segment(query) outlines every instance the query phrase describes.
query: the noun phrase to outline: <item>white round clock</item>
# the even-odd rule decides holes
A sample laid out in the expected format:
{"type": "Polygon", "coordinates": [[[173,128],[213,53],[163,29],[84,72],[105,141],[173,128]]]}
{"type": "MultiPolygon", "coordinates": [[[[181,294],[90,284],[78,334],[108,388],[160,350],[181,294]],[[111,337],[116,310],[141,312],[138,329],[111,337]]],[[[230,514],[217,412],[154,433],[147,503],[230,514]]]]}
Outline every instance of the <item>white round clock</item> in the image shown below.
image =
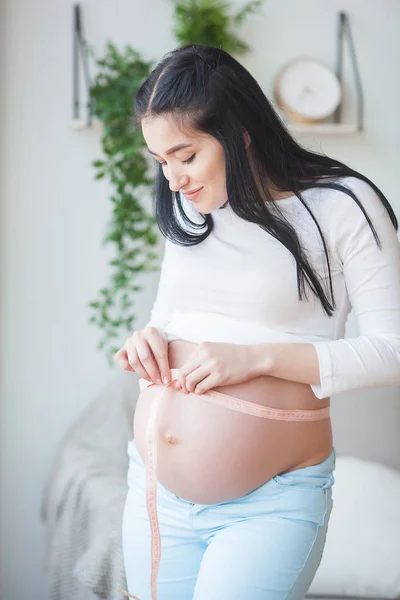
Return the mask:
{"type": "Polygon", "coordinates": [[[285,115],[294,121],[306,123],[318,122],[333,114],[341,102],[342,92],[339,80],[335,72],[330,67],[315,59],[304,58],[292,60],[285,64],[276,77],[274,87],[275,100],[285,115]]]}

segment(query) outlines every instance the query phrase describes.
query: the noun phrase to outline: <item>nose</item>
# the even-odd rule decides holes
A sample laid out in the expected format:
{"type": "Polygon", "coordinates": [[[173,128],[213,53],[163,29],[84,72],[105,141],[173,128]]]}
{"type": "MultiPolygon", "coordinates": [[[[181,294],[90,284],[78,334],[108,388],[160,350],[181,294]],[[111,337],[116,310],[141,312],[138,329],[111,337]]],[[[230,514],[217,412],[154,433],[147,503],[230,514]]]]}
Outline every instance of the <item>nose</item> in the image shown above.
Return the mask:
{"type": "Polygon", "coordinates": [[[171,191],[173,192],[177,192],[183,187],[187,185],[189,180],[188,176],[184,174],[176,172],[174,172],[170,170],[167,178],[169,181],[169,186],[171,191]]]}

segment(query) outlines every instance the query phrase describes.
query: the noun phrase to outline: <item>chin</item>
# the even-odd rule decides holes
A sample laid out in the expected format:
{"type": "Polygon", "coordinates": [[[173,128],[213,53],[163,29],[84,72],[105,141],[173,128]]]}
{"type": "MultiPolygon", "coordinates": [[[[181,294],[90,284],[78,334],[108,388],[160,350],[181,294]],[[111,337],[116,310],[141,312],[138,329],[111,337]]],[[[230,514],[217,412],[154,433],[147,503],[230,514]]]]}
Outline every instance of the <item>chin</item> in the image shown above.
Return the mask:
{"type": "Polygon", "coordinates": [[[198,212],[203,215],[210,214],[214,209],[215,208],[211,207],[205,203],[204,204],[200,202],[200,203],[197,204],[193,203],[193,205],[197,211],[198,212]]]}
{"type": "Polygon", "coordinates": [[[193,202],[193,205],[199,213],[204,215],[209,214],[210,214],[215,211],[223,208],[228,204],[228,200],[227,200],[221,204],[219,203],[203,202],[199,202],[197,203],[193,202]]]}
{"type": "Polygon", "coordinates": [[[228,201],[225,201],[224,203],[212,206],[209,206],[205,208],[201,207],[198,208],[199,212],[200,212],[203,214],[209,214],[216,211],[216,210],[223,209],[228,203],[228,201]]]}

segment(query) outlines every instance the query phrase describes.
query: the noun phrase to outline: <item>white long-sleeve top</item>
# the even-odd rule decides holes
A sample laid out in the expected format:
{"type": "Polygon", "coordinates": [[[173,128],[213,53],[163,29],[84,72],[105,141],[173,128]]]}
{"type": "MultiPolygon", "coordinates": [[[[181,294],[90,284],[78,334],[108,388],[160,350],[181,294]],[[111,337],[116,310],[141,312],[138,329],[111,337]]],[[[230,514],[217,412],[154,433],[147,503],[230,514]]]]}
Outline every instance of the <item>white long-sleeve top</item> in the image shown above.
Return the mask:
{"type": "MultiPolygon", "coordinates": [[[[382,245],[380,250],[360,207],[346,194],[337,190],[316,188],[303,192],[303,197],[317,219],[327,242],[336,308],[332,317],[326,315],[318,298],[306,287],[308,300],[298,300],[296,263],[291,253],[279,242],[257,225],[239,218],[227,203],[225,208],[213,211],[214,228],[208,238],[196,246],[184,247],[166,240],[158,291],[148,324],[164,329],[168,341],[179,339],[198,343],[207,341],[249,344],[276,342],[312,343],[317,351],[321,384],[310,386],[317,398],[325,398],[351,389],[400,385],[400,245],[395,230],[379,197],[367,183],[354,177],[346,177],[338,181],[353,190],[371,219],[382,245]],[[346,319],[353,308],[360,332],[357,337],[344,339],[346,319]]],[[[294,196],[274,202],[294,227],[313,267],[327,287],[329,279],[320,235],[309,214],[297,198],[294,196]]],[[[203,216],[182,196],[185,212],[193,221],[202,222],[203,216]]]]}

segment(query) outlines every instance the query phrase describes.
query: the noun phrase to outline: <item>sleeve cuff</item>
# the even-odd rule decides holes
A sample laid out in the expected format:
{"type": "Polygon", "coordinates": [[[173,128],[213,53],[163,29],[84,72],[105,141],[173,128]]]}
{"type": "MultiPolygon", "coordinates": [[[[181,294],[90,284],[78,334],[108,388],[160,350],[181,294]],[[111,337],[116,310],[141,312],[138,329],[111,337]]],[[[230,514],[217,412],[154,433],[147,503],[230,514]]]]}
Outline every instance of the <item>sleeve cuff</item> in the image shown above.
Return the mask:
{"type": "Polygon", "coordinates": [[[318,359],[319,365],[320,384],[310,386],[314,394],[319,400],[330,397],[333,393],[332,363],[328,346],[326,342],[317,342],[312,344],[316,351],[318,359]]]}

